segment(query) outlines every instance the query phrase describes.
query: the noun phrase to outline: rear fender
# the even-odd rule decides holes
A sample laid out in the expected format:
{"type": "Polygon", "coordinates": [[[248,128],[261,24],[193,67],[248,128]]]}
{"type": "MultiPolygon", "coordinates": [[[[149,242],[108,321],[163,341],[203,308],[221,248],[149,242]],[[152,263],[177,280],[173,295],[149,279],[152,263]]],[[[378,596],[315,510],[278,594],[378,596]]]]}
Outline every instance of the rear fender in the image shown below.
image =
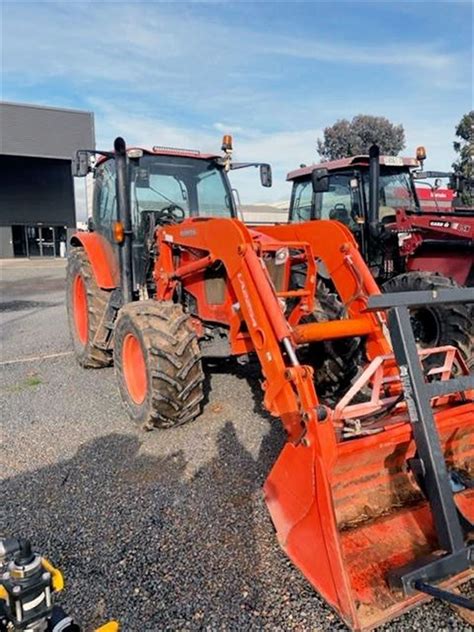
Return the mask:
{"type": "Polygon", "coordinates": [[[408,259],[407,266],[407,271],[418,271],[437,272],[446,277],[451,278],[456,281],[459,285],[468,285],[468,280],[471,271],[474,267],[474,255],[461,250],[457,252],[446,252],[434,253],[413,257],[408,259]]]}
{"type": "Polygon", "coordinates": [[[120,275],[117,257],[110,243],[99,233],[77,232],[72,237],[70,242],[72,246],[76,246],[83,247],[91,264],[96,283],[100,288],[109,290],[114,289],[120,285],[120,275]]]}

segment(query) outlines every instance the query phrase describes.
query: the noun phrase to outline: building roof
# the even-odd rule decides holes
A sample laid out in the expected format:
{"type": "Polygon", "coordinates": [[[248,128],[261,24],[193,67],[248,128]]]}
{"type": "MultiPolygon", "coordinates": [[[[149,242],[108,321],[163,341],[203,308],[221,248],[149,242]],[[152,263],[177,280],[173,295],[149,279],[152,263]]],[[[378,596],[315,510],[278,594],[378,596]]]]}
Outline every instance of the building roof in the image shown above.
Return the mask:
{"type": "MultiPolygon", "coordinates": [[[[345,169],[349,167],[369,167],[369,155],[361,155],[357,156],[319,163],[317,163],[291,171],[287,176],[287,180],[292,180],[309,175],[315,170],[320,169],[326,169],[329,171],[335,171],[345,169]]],[[[380,156],[380,164],[388,166],[414,168],[419,166],[419,162],[414,158],[391,156],[380,156]]]]}

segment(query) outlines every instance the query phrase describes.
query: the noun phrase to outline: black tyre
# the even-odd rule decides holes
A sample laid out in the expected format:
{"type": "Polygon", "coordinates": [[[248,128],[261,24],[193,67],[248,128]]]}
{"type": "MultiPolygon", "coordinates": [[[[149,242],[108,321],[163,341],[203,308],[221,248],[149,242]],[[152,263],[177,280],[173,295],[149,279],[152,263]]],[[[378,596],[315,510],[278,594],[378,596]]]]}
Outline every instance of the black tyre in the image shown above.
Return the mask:
{"type": "Polygon", "coordinates": [[[114,358],[115,370],[121,395],[130,416],[133,420],[149,430],[154,427],[165,428],[180,425],[192,420],[200,414],[203,397],[203,383],[204,377],[198,340],[187,316],[180,305],[169,302],[146,300],[127,305],[120,310],[116,323],[114,337],[114,358]]]}
{"type": "MultiPolygon", "coordinates": [[[[358,372],[362,362],[362,347],[360,338],[348,338],[314,343],[301,350],[301,360],[314,368],[314,382],[319,399],[325,403],[332,405],[347,391],[358,372]]],[[[338,320],[344,317],[344,308],[337,294],[330,291],[323,281],[318,281],[317,292],[317,303],[314,313],[304,322],[322,322],[330,320],[338,320]]]]}
{"type": "Polygon", "coordinates": [[[95,336],[105,316],[111,293],[100,288],[95,281],[90,262],[83,248],[79,247],[73,247],[68,257],[66,285],[68,319],[75,355],[80,365],[86,368],[98,368],[109,366],[112,362],[112,349],[100,348],[94,342],[95,336]]]}
{"type": "MultiPolygon", "coordinates": [[[[464,358],[470,365],[474,364],[472,343],[474,331],[473,326],[472,314],[468,306],[460,304],[452,305],[430,306],[429,304],[411,311],[412,324],[416,340],[420,347],[426,348],[447,345],[455,346],[460,350],[464,358]]],[[[455,281],[435,273],[419,271],[413,271],[396,276],[385,283],[382,288],[385,293],[441,289],[451,289],[459,286],[455,281]]]]}

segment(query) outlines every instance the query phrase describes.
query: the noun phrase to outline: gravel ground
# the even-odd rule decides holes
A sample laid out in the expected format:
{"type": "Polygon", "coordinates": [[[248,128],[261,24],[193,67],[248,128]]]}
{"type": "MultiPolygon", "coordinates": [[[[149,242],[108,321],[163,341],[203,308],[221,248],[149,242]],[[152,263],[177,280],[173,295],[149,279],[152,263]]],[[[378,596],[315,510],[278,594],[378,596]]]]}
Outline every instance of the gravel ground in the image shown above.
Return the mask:
{"type": "MultiPolygon", "coordinates": [[[[284,441],[278,422],[272,422],[262,411],[255,373],[232,365],[209,368],[209,394],[203,415],[191,425],[163,432],[143,433],[132,427],[120,403],[112,369],[82,370],[74,361],[68,336],[64,303],[64,264],[60,262],[12,262],[1,265],[1,411],[4,424],[0,457],[2,533],[26,536],[64,572],[67,584],[60,601],[88,631],[108,618],[120,619],[124,631],[248,629],[333,631],[346,629],[279,549],[261,494],[261,486],[284,441]]],[[[380,629],[389,630],[471,630],[448,606],[438,603],[423,606],[380,629]]]]}

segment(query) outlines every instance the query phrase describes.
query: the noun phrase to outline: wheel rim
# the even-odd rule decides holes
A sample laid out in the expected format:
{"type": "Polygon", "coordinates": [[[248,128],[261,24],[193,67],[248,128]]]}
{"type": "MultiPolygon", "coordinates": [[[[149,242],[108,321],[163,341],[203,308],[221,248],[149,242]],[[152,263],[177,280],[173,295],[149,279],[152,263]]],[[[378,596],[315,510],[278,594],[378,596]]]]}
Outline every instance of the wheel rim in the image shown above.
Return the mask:
{"type": "Polygon", "coordinates": [[[412,325],[416,341],[423,347],[439,346],[440,342],[440,336],[441,326],[436,313],[430,309],[427,308],[423,309],[414,310],[411,315],[412,325]]]}
{"type": "Polygon", "coordinates": [[[138,405],[142,404],[146,397],[148,384],[147,373],[145,359],[140,341],[132,334],[128,333],[125,337],[123,344],[122,358],[124,379],[129,394],[134,403],[138,405]]]}
{"type": "Polygon", "coordinates": [[[73,289],[73,307],[74,319],[77,336],[82,344],[85,345],[88,339],[88,315],[87,294],[84,281],[80,273],[74,278],[73,289]]]}

